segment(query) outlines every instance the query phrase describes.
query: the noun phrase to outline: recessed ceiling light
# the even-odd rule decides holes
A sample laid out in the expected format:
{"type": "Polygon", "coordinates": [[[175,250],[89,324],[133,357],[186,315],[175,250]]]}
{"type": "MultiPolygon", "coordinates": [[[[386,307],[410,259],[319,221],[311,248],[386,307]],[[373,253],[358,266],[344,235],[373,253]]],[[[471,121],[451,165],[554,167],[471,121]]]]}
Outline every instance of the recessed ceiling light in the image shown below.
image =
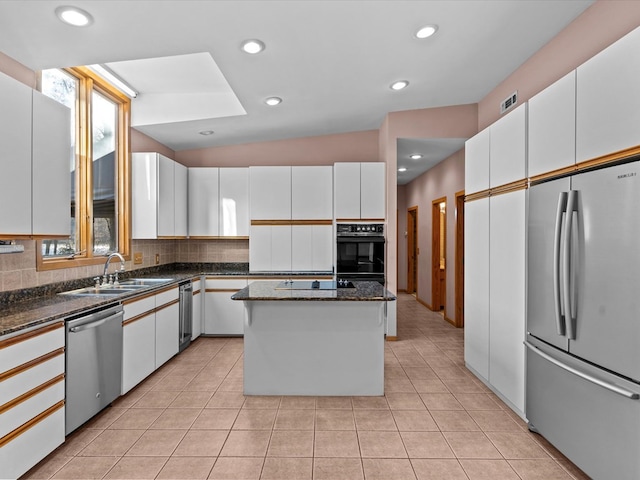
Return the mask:
{"type": "Polygon", "coordinates": [[[398,172],[403,172],[407,171],[407,168],[403,167],[399,167],[401,168],[398,168],[398,172]]]}
{"type": "Polygon", "coordinates": [[[405,88],[409,85],[409,82],[405,80],[400,80],[402,81],[397,81],[391,84],[390,87],[393,90],[397,90],[395,91],[401,90],[405,88]]]}
{"type": "Polygon", "coordinates": [[[201,135],[206,136],[211,135],[215,133],[213,130],[205,130],[197,132],[201,135]]]}
{"type": "Polygon", "coordinates": [[[93,17],[86,11],[76,7],[70,6],[60,6],[55,9],[56,14],[60,20],[69,25],[81,27],[90,25],[93,21],[93,17]]]}
{"type": "Polygon", "coordinates": [[[436,33],[438,29],[438,25],[426,25],[418,30],[415,35],[417,38],[422,39],[428,38],[436,33]]]}
{"type": "Polygon", "coordinates": [[[270,106],[275,106],[281,103],[282,101],[283,100],[279,97],[270,97],[266,99],[265,98],[265,103],[270,106]]]}
{"type": "Polygon", "coordinates": [[[410,158],[414,160],[416,160],[422,158],[422,155],[420,154],[414,154],[410,155],[410,158]]]}
{"type": "Polygon", "coordinates": [[[242,50],[249,54],[256,54],[262,52],[266,48],[264,43],[262,41],[255,39],[245,41],[242,45],[242,50]]]}

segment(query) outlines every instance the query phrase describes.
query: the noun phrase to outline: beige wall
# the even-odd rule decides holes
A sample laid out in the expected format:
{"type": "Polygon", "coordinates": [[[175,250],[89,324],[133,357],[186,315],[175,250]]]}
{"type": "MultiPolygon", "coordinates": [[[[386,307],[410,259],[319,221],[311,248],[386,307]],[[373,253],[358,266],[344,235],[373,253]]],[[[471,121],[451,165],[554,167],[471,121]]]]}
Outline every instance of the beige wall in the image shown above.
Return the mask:
{"type": "Polygon", "coordinates": [[[174,160],[175,160],[176,152],[161,143],[141,132],[131,127],[130,132],[130,142],[131,152],[156,152],[174,160]]]}
{"type": "Polygon", "coordinates": [[[34,89],[36,88],[36,73],[32,70],[23,65],[12,58],[1,52],[0,53],[0,71],[10,76],[34,89]]]}

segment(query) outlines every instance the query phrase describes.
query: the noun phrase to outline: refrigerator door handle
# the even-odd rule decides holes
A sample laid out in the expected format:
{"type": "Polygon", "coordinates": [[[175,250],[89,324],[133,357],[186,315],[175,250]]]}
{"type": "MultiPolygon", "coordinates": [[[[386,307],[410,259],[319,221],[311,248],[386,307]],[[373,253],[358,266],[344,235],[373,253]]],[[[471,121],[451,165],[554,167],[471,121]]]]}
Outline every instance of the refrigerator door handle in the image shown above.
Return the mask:
{"type": "Polygon", "coordinates": [[[576,339],[575,323],[576,319],[572,307],[572,292],[571,271],[571,254],[574,212],[577,212],[577,204],[578,192],[572,189],[568,194],[568,198],[565,219],[565,235],[563,249],[563,282],[562,282],[565,312],[565,320],[567,332],[567,337],[572,340],[576,339]]]}
{"type": "Polygon", "coordinates": [[[640,398],[640,394],[627,389],[618,385],[602,380],[568,365],[547,354],[534,345],[524,340],[524,345],[530,350],[556,366],[585,380],[620,395],[632,400],[637,400],[640,398]]]}
{"type": "Polygon", "coordinates": [[[556,216],[554,236],[554,251],[553,274],[554,303],[555,309],[555,314],[557,330],[558,335],[565,336],[565,317],[562,310],[561,279],[560,278],[560,261],[562,249],[561,238],[562,240],[562,221],[563,215],[566,211],[567,204],[568,192],[561,192],[559,195],[556,216]]]}

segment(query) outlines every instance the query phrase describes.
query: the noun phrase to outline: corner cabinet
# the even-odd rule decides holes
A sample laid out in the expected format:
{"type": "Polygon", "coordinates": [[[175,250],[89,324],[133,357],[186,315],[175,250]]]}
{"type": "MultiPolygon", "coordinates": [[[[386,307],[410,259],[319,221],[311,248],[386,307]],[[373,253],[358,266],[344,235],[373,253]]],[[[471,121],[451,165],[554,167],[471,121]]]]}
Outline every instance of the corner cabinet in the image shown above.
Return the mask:
{"type": "Polygon", "coordinates": [[[65,334],[63,321],[52,324],[0,341],[0,433],[0,478],[7,479],[21,476],[65,441],[65,334]]]}
{"type": "Polygon", "coordinates": [[[158,153],[133,153],[131,165],[132,191],[132,239],[185,238],[187,234],[187,168],[158,153]]]}
{"type": "Polygon", "coordinates": [[[5,208],[0,219],[0,237],[6,235],[70,236],[70,219],[69,210],[71,190],[71,174],[70,109],[0,72],[0,165],[4,174],[0,178],[0,202],[12,208],[5,208]]]}
{"type": "Polygon", "coordinates": [[[385,164],[381,162],[346,163],[334,163],[334,217],[338,220],[358,220],[362,219],[373,220],[382,220],[386,218],[386,187],[385,164]]]}

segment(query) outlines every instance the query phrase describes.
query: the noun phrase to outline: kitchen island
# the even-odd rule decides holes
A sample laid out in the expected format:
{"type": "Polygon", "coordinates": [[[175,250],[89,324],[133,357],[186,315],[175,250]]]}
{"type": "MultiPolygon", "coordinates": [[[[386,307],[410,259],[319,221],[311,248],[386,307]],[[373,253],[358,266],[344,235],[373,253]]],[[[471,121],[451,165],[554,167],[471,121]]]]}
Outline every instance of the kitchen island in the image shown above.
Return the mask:
{"type": "Polygon", "coordinates": [[[384,394],[384,344],[386,303],[397,299],[378,282],[354,282],[344,289],[334,282],[311,282],[289,281],[277,282],[257,281],[233,295],[232,299],[244,302],[247,312],[244,330],[244,395],[284,395],[371,396],[384,394]]]}

